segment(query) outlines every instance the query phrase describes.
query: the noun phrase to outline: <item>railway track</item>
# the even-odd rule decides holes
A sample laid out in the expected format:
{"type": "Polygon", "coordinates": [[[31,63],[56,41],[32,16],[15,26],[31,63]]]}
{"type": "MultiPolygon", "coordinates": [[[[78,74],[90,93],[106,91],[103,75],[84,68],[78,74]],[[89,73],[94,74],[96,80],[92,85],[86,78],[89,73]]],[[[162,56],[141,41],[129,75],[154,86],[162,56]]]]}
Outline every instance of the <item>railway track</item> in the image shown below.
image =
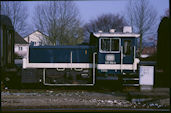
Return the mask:
{"type": "Polygon", "coordinates": [[[169,89],[159,89],[155,90],[152,92],[141,92],[131,91],[127,92],[113,91],[113,92],[109,90],[96,90],[96,91],[88,89],[84,89],[76,90],[72,89],[68,90],[64,89],[54,89],[52,90],[20,90],[23,92],[12,91],[2,92],[1,96],[2,98],[1,102],[2,106],[2,111],[6,112],[17,111],[15,112],[36,111],[40,112],[47,111],[53,111],[57,112],[64,111],[80,111],[84,110],[89,111],[100,111],[98,110],[105,111],[169,111],[170,105],[168,104],[155,103],[160,100],[165,101],[165,100],[170,98],[168,93],[169,89]],[[33,104],[28,104],[31,102],[33,104]]]}
{"type": "Polygon", "coordinates": [[[70,111],[74,112],[74,111],[76,112],[85,111],[89,112],[94,111],[92,112],[97,111],[95,112],[101,111],[99,112],[103,111],[106,112],[104,111],[114,112],[121,111],[119,112],[124,112],[135,111],[133,112],[140,111],[147,111],[162,112],[168,112],[171,110],[169,109],[143,109],[127,108],[53,108],[51,109],[2,109],[3,112],[29,112],[27,111],[32,112],[50,112],[48,111],[55,112],[68,112],[68,111],[72,112],[70,111]]]}

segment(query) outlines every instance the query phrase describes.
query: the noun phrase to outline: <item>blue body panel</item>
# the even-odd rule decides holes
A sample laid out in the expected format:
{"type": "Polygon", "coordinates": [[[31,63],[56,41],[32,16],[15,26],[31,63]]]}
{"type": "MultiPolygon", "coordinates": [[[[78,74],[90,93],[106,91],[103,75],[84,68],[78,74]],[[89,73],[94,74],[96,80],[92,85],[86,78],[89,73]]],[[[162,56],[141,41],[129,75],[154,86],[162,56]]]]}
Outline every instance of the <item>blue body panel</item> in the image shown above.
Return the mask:
{"type": "Polygon", "coordinates": [[[120,53],[100,53],[99,51],[98,56],[98,64],[105,64],[105,56],[108,54],[114,54],[115,56],[115,60],[116,64],[120,64],[121,63],[121,59],[120,61],[121,57],[120,53]]]}
{"type": "MultiPolygon", "coordinates": [[[[127,38],[123,37],[125,38],[120,38],[121,40],[121,46],[124,46],[124,41],[127,40],[131,40],[131,54],[129,55],[124,55],[123,62],[123,64],[133,64],[134,60],[133,57],[134,59],[134,48],[132,47],[136,46],[136,39],[134,38],[129,38],[131,37],[127,38]]],[[[115,60],[116,64],[120,64],[121,62],[121,52],[117,53],[102,53],[98,52],[98,63],[101,64],[105,64],[105,56],[108,54],[114,54],[115,58],[115,60]]]]}
{"type": "Polygon", "coordinates": [[[72,53],[72,63],[88,63],[92,62],[92,57],[91,59],[94,50],[95,50],[93,46],[30,46],[29,53],[29,62],[32,63],[70,63],[71,61],[71,51],[72,53]]]}
{"type": "MultiPolygon", "coordinates": [[[[131,42],[131,51],[130,55],[124,55],[123,53],[123,64],[133,64],[134,62],[134,45],[137,49],[137,45],[136,38],[134,37],[130,38],[132,37],[125,38],[127,37],[117,37],[115,38],[120,38],[121,40],[121,46],[124,47],[124,41],[126,40],[130,40],[131,42]]],[[[108,54],[113,54],[115,56],[115,60],[114,63],[119,64],[121,64],[121,51],[118,53],[102,53],[98,52],[98,64],[105,64],[106,60],[105,61],[105,56],[108,54]]],[[[107,70],[107,72],[103,72],[100,70],[98,70],[98,73],[102,73],[115,74],[119,74],[122,72],[119,70],[115,71],[115,69],[111,70],[107,70]]],[[[132,70],[123,70],[123,72],[127,72],[130,73],[134,71],[132,70]]],[[[105,37],[108,38],[110,37],[105,37]]],[[[116,37],[111,37],[114,38],[116,37]]]]}

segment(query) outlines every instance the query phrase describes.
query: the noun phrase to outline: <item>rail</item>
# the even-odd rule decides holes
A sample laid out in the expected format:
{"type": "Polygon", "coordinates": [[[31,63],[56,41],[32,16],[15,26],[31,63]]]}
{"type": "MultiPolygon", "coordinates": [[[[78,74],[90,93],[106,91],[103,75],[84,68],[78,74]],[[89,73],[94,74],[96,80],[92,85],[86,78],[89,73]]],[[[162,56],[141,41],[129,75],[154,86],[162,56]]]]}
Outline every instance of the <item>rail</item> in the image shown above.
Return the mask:
{"type": "Polygon", "coordinates": [[[160,111],[164,112],[165,111],[169,112],[171,110],[169,109],[142,109],[128,108],[51,108],[47,109],[45,108],[43,109],[3,109],[1,110],[5,112],[14,111],[25,111],[23,112],[28,111],[59,111],[57,112],[62,111],[101,111],[99,112],[104,111],[113,111],[111,112],[116,111],[160,111]]]}

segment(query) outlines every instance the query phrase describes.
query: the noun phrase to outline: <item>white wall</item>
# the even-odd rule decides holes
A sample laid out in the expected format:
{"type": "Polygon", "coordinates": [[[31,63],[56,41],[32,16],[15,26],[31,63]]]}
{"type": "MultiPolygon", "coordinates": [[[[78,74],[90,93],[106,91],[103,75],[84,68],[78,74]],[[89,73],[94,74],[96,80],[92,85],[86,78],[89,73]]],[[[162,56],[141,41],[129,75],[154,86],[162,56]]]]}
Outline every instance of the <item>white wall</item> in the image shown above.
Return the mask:
{"type": "Polygon", "coordinates": [[[28,53],[29,44],[15,44],[15,49],[14,49],[16,54],[19,54],[17,55],[24,57],[22,58],[26,58],[28,53]],[[21,48],[22,48],[22,49],[21,50],[21,48]]]}
{"type": "Polygon", "coordinates": [[[41,33],[37,31],[24,38],[24,40],[30,44],[32,43],[30,42],[34,42],[34,46],[44,45],[48,43],[47,42],[45,38],[45,37],[46,36],[41,33]]]}

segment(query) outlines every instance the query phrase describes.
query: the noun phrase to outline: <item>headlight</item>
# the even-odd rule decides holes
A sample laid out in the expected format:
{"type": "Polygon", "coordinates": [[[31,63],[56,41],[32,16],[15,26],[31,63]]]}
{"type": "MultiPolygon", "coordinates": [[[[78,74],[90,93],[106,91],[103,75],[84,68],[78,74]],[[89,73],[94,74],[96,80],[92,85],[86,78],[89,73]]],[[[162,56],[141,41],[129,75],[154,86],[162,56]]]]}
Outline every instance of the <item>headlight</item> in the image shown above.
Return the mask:
{"type": "Polygon", "coordinates": [[[107,54],[105,57],[106,60],[109,61],[114,61],[115,59],[114,55],[112,54],[107,54]]]}

